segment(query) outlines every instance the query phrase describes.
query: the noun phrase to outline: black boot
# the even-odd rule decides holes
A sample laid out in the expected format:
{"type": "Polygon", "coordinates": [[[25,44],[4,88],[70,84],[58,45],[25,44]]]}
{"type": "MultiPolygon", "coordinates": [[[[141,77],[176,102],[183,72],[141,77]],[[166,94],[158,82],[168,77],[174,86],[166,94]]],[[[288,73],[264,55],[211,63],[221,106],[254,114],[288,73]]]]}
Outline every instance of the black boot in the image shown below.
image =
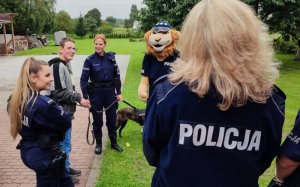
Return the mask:
{"type": "Polygon", "coordinates": [[[102,143],[96,143],[95,150],[95,154],[101,154],[102,152],[102,143]]]}
{"type": "Polygon", "coordinates": [[[109,139],[111,140],[111,148],[116,150],[118,152],[122,152],[123,151],[122,147],[120,147],[117,143],[116,139],[114,138],[109,139]]]}

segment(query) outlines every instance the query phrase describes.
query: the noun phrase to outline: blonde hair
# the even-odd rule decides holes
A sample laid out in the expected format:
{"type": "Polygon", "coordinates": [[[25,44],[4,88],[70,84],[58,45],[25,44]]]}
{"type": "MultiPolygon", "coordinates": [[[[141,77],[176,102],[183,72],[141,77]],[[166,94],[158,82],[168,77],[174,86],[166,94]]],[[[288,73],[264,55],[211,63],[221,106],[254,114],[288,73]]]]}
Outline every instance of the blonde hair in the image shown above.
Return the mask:
{"type": "Polygon", "coordinates": [[[100,38],[103,40],[105,45],[106,45],[106,36],[103,34],[96,34],[94,38],[94,43],[95,41],[96,40],[100,38]]]}
{"type": "Polygon", "coordinates": [[[271,43],[268,41],[268,29],[255,15],[251,8],[243,2],[236,0],[202,0],[191,10],[184,23],[181,32],[181,37],[179,41],[180,55],[180,59],[173,64],[173,72],[169,77],[170,81],[175,84],[184,81],[189,87],[194,92],[202,98],[209,90],[213,85],[222,98],[222,102],[217,105],[222,110],[226,110],[233,106],[237,107],[245,105],[249,101],[260,103],[265,103],[270,94],[273,85],[275,80],[278,76],[278,64],[273,61],[273,51],[271,43]]]}
{"type": "Polygon", "coordinates": [[[16,86],[12,93],[11,99],[9,102],[9,111],[8,109],[11,126],[10,132],[13,139],[15,139],[22,128],[22,120],[27,103],[38,95],[38,92],[34,86],[29,77],[33,74],[38,74],[42,67],[40,66],[44,65],[48,65],[48,63],[44,61],[40,60],[35,60],[34,58],[30,57],[29,57],[24,62],[19,75],[16,86]]]}

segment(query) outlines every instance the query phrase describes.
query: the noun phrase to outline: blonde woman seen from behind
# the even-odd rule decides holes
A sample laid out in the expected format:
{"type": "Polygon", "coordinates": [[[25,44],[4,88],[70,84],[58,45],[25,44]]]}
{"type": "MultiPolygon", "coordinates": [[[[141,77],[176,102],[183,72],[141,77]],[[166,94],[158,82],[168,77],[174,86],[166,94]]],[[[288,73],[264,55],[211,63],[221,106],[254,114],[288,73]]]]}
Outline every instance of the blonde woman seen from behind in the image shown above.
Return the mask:
{"type": "Polygon", "coordinates": [[[268,40],[267,27],[257,18],[251,8],[243,2],[235,0],[201,0],[190,12],[183,24],[179,45],[181,57],[172,66],[173,71],[168,77],[157,82],[146,109],[146,119],[143,137],[143,148],[145,156],[150,165],[156,167],[151,186],[190,186],[230,186],[257,187],[259,176],[268,168],[279,149],[284,118],[285,94],[273,84],[278,76],[278,65],[272,59],[272,48],[268,40]]]}

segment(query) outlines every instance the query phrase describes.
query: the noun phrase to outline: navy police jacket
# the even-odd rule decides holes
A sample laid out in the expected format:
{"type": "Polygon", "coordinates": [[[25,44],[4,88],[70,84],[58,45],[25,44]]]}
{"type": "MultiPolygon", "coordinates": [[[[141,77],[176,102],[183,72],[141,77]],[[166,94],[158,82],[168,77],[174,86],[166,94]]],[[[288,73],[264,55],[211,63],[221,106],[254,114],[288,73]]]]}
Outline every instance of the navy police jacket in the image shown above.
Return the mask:
{"type": "Polygon", "coordinates": [[[152,186],[161,186],[180,187],[185,186],[194,187],[257,187],[259,177],[269,166],[279,150],[281,139],[284,116],[285,94],[275,86],[272,95],[268,100],[266,104],[261,104],[250,102],[241,107],[233,107],[225,111],[220,110],[217,105],[220,101],[218,94],[212,89],[205,97],[201,98],[191,91],[186,84],[171,85],[168,80],[164,80],[156,85],[146,108],[146,116],[143,137],[143,149],[145,157],[150,165],[156,167],[156,170],[152,180],[152,186]]]}
{"type": "Polygon", "coordinates": [[[300,162],[300,116],[300,110],[299,110],[296,118],[294,126],[291,132],[285,140],[283,144],[279,155],[283,155],[287,157],[291,160],[295,162],[300,162]]]}
{"type": "Polygon", "coordinates": [[[40,135],[47,135],[59,141],[63,140],[63,136],[67,129],[71,128],[71,113],[65,113],[62,107],[58,105],[51,99],[45,96],[39,95],[36,98],[34,97],[30,100],[26,107],[22,123],[22,131],[21,129],[20,134],[24,140],[37,140],[40,135]]]}
{"type": "Polygon", "coordinates": [[[149,96],[150,96],[152,91],[153,85],[154,82],[160,77],[170,73],[170,65],[179,57],[179,53],[178,50],[174,50],[173,54],[169,56],[161,62],[157,60],[155,56],[147,54],[145,54],[143,61],[141,73],[142,76],[148,77],[149,83],[149,96]]]}
{"type": "Polygon", "coordinates": [[[95,52],[94,54],[88,57],[87,58],[84,63],[82,72],[80,80],[80,84],[82,91],[84,99],[88,99],[88,81],[90,80],[92,84],[95,83],[114,83],[116,88],[116,92],[119,96],[121,93],[121,85],[120,74],[118,66],[115,59],[115,53],[111,52],[104,53],[104,56],[100,56],[99,54],[95,52]]]}

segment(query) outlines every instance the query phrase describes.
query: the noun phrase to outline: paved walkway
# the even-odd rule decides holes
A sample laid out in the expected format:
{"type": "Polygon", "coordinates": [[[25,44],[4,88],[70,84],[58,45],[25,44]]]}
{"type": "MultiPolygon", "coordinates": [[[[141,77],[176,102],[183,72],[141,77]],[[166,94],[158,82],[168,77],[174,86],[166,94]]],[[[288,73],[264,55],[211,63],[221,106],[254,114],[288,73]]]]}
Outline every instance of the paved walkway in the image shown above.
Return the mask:
{"type": "MultiPolygon", "coordinates": [[[[0,187],[23,187],[27,186],[30,187],[35,186],[35,173],[26,167],[21,160],[19,151],[15,149],[15,148],[20,138],[19,136],[14,142],[9,134],[10,125],[8,116],[6,112],[6,100],[13,89],[15,84],[22,64],[27,57],[24,56],[20,57],[0,56],[0,133],[0,187]]],[[[99,165],[103,154],[99,155],[100,156],[94,154],[94,145],[92,146],[88,145],[86,141],[86,132],[88,120],[88,110],[81,107],[77,107],[77,111],[75,114],[75,120],[73,121],[72,134],[73,149],[70,157],[71,161],[71,166],[81,170],[82,174],[79,178],[81,183],[76,187],[94,187],[99,173],[99,165]]],[[[76,90],[80,92],[79,81],[84,60],[88,56],[84,55],[76,55],[72,63],[73,73],[74,71],[73,81],[77,88],[76,90]]],[[[125,55],[117,55],[116,58],[120,69],[122,82],[124,81],[126,71],[129,60],[129,56],[125,55]]],[[[35,59],[49,60],[55,57],[54,55],[40,56],[35,55],[35,59]]],[[[103,128],[104,136],[107,136],[107,131],[103,128]]]]}

